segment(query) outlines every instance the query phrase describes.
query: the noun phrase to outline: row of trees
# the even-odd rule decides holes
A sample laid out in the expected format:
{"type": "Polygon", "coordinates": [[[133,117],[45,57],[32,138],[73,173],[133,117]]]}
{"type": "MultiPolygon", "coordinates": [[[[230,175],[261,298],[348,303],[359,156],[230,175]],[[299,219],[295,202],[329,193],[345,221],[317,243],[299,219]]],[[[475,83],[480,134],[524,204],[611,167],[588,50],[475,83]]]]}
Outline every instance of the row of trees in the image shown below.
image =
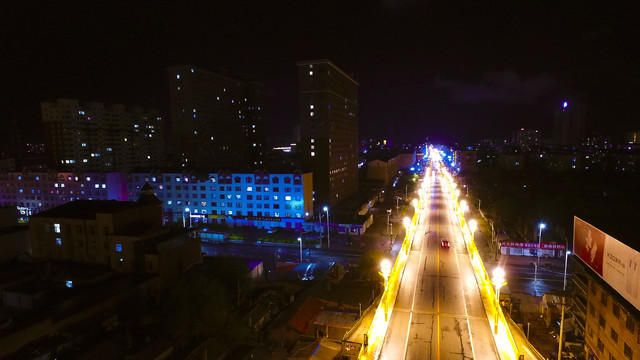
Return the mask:
{"type": "Polygon", "coordinates": [[[540,166],[530,166],[520,171],[509,171],[501,167],[491,165],[479,167],[477,172],[465,174],[463,181],[469,188],[469,201],[474,205],[478,205],[478,198],[482,212],[502,230],[506,230],[511,236],[527,241],[535,239],[538,223],[545,222],[549,228],[545,231],[548,240],[562,243],[567,239],[571,242],[573,230],[573,215],[577,216],[587,221],[622,240],[635,232],[631,224],[636,224],[640,219],[640,213],[636,209],[640,196],[640,176],[633,174],[609,173],[598,171],[579,170],[559,172],[546,169],[540,166]]]}

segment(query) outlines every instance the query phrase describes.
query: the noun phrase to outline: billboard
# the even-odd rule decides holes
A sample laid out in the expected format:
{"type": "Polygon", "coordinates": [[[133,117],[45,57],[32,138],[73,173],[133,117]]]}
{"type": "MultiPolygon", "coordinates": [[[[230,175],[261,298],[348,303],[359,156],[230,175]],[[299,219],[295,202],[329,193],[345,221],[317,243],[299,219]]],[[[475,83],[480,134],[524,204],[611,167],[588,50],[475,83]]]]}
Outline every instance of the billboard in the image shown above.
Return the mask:
{"type": "Polygon", "coordinates": [[[640,253],[579,218],[574,216],[574,236],[573,240],[574,254],[590,267],[623,297],[640,310],[639,288],[640,280],[640,253]]]}

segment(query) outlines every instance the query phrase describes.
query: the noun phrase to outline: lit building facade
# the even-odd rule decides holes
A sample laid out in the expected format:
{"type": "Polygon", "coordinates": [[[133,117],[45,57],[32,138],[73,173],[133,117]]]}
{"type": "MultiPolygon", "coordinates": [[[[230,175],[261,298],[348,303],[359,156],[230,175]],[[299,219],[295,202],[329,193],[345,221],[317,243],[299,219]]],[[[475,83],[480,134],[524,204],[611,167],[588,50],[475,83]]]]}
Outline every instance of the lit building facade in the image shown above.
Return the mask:
{"type": "Polygon", "coordinates": [[[54,101],[41,102],[41,110],[45,140],[50,166],[55,169],[74,171],[124,171],[139,167],[148,168],[157,168],[165,165],[165,145],[164,120],[156,110],[146,110],[140,107],[126,107],[122,105],[105,105],[99,102],[90,102],[82,103],[74,99],[58,99],[54,101]]]}
{"type": "Polygon", "coordinates": [[[126,191],[126,174],[121,172],[105,173],[29,172],[9,172],[0,174],[0,203],[4,206],[17,206],[20,216],[20,220],[25,221],[31,215],[76,200],[106,200],[110,199],[124,201],[128,199],[126,191]]]}
{"type": "Polygon", "coordinates": [[[147,182],[153,186],[159,199],[163,201],[165,221],[182,223],[186,226],[202,223],[226,223],[233,226],[249,226],[268,229],[276,227],[300,229],[306,218],[313,217],[313,202],[312,198],[313,180],[311,173],[270,173],[257,171],[253,173],[238,173],[224,172],[199,175],[195,173],[132,173],[127,176],[127,194],[131,200],[137,198],[141,188],[147,182]]]}
{"type": "Polygon", "coordinates": [[[585,339],[585,346],[588,356],[594,356],[599,359],[626,359],[631,360],[640,358],[640,311],[627,301],[590,269],[585,266],[581,260],[574,258],[574,272],[572,276],[573,285],[570,314],[573,318],[578,334],[585,339]]]}
{"type": "Polygon", "coordinates": [[[157,196],[163,203],[164,222],[177,222],[186,225],[200,223],[227,223],[234,226],[252,226],[260,228],[282,227],[298,229],[306,219],[313,216],[313,179],[311,173],[270,173],[257,171],[253,173],[235,173],[225,172],[200,175],[195,173],[165,173],[161,172],[131,173],[116,172],[112,173],[24,173],[20,172],[0,173],[0,206],[17,206],[20,213],[20,219],[25,221],[32,215],[77,200],[107,200],[136,201],[145,183],[151,184],[157,196]]]}
{"type": "Polygon", "coordinates": [[[299,114],[301,129],[300,153],[304,172],[313,172],[315,202],[320,206],[327,204],[336,205],[358,191],[358,92],[359,84],[351,77],[329,60],[303,61],[297,64],[299,77],[299,114]]]}
{"type": "Polygon", "coordinates": [[[171,120],[172,124],[171,139],[174,160],[184,169],[209,169],[213,167],[222,168],[243,164],[256,166],[263,164],[264,146],[264,129],[262,116],[263,84],[236,79],[191,66],[174,66],[167,69],[169,77],[171,120]]]}

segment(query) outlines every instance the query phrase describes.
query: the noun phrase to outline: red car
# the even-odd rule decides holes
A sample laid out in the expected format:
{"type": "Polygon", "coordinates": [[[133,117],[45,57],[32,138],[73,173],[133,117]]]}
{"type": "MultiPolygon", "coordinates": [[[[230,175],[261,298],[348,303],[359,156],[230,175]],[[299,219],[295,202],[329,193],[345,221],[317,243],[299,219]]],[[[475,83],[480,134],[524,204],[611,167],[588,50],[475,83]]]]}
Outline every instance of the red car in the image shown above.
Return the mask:
{"type": "Polygon", "coordinates": [[[441,247],[444,248],[449,248],[450,246],[449,242],[447,241],[449,240],[442,240],[441,243],[441,247]]]}

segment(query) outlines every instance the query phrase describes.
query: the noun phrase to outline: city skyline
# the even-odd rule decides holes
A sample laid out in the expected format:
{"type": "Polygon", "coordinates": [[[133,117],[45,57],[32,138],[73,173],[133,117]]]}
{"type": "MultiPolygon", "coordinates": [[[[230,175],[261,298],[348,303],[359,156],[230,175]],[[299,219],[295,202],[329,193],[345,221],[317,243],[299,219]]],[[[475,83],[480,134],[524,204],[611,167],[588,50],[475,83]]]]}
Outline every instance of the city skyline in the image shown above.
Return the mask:
{"type": "Polygon", "coordinates": [[[614,136],[634,130],[632,122],[639,110],[631,104],[637,90],[639,74],[632,66],[633,47],[623,39],[633,38],[632,11],[620,5],[506,3],[465,5],[425,3],[420,1],[385,1],[377,3],[321,4],[283,2],[276,5],[251,2],[222,6],[210,4],[203,8],[165,4],[150,7],[130,3],[124,8],[102,3],[85,4],[73,2],[56,7],[27,9],[24,5],[12,4],[13,22],[7,22],[9,65],[13,69],[4,90],[3,125],[23,124],[23,131],[40,125],[39,102],[59,97],[160,109],[165,117],[169,114],[169,96],[165,68],[189,63],[213,71],[225,69],[232,74],[248,73],[265,85],[265,122],[273,124],[269,136],[289,136],[291,126],[298,124],[295,62],[328,57],[361,83],[360,137],[379,137],[384,134],[401,142],[419,142],[428,136],[435,141],[471,141],[489,137],[503,137],[520,127],[541,129],[541,138],[551,138],[554,107],[563,99],[586,95],[587,133],[614,136]]]}

